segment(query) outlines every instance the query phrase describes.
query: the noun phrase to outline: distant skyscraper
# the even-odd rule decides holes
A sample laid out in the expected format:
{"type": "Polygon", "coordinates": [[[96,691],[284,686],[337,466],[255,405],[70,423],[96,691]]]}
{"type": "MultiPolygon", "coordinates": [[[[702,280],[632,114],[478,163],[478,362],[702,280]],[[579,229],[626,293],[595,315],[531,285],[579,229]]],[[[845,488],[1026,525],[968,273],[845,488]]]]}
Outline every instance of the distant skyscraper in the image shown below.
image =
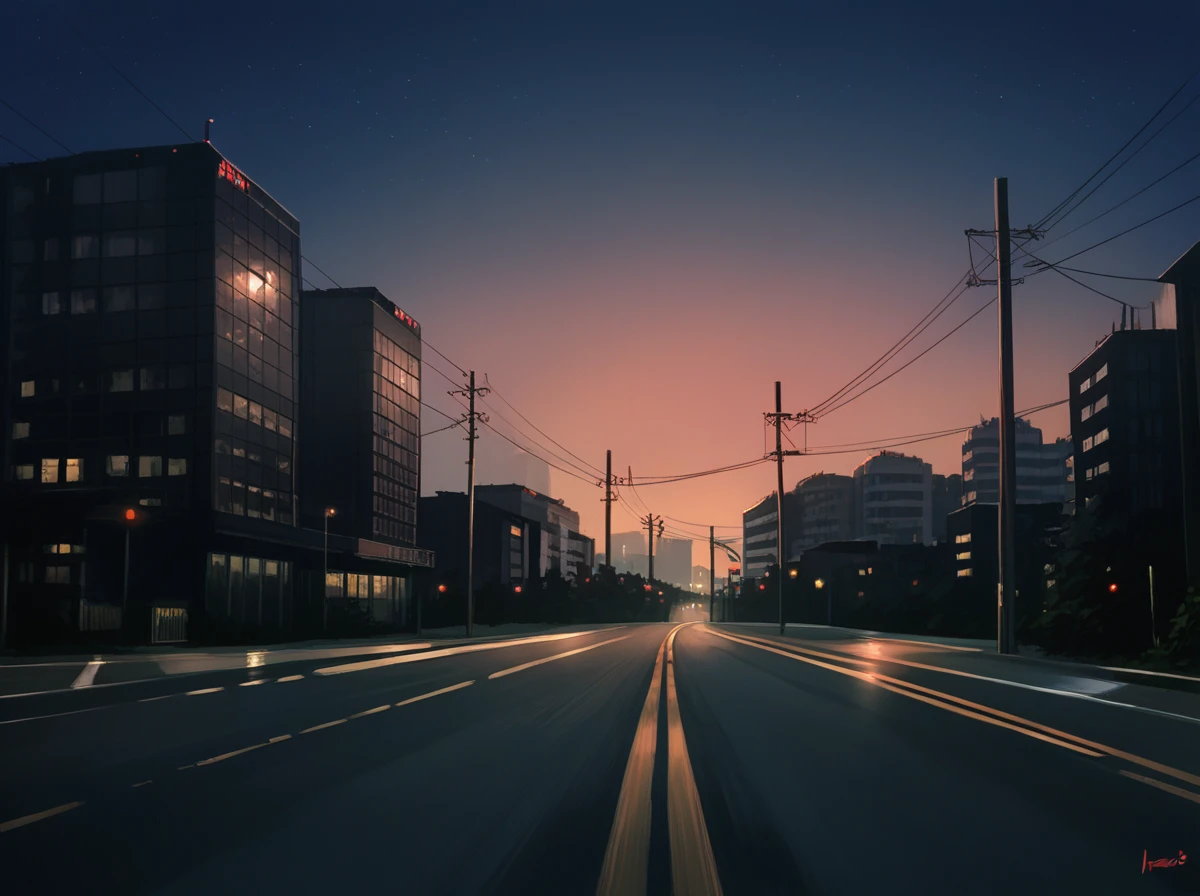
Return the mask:
{"type": "Polygon", "coordinates": [[[660,581],[686,588],[690,585],[691,578],[692,554],[692,540],[677,538],[660,538],[656,540],[654,562],[655,578],[660,581]]]}
{"type": "Polygon", "coordinates": [[[930,544],[933,539],[932,512],[932,466],[917,457],[885,451],[865,461],[854,471],[859,511],[860,533],[863,538],[886,544],[930,544]]]}
{"type": "Polygon", "coordinates": [[[799,519],[796,525],[788,524],[789,530],[793,532],[790,554],[793,559],[802,552],[823,543],[853,539],[854,535],[854,479],[850,476],[822,473],[818,473],[797,484],[794,494],[798,499],[799,519]]]}
{"type": "Polygon", "coordinates": [[[646,562],[646,546],[645,535],[641,532],[635,532],[613,533],[611,537],[612,547],[612,558],[609,562],[618,573],[627,572],[639,572],[644,573],[646,562]],[[636,557],[642,558],[640,570],[634,568],[636,557]]]}

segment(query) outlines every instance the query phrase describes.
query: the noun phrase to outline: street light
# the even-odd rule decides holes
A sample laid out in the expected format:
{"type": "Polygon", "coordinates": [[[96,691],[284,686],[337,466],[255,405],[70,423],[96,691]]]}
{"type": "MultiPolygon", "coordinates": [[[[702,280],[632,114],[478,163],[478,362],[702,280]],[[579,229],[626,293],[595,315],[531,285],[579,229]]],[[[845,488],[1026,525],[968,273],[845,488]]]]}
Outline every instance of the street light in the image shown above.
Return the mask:
{"type": "Polygon", "coordinates": [[[330,518],[336,516],[336,509],[332,507],[326,507],[323,512],[324,532],[323,563],[324,568],[322,589],[323,631],[327,631],[328,599],[328,523],[330,518]]]}
{"type": "Polygon", "coordinates": [[[437,587],[439,594],[444,594],[447,590],[447,586],[444,584],[439,584],[437,587]]]}
{"type": "Polygon", "coordinates": [[[794,579],[798,577],[798,570],[794,568],[789,570],[789,576],[794,579]]]}
{"type": "Polygon", "coordinates": [[[518,594],[522,593],[522,586],[517,584],[514,588],[514,592],[518,594]]]}

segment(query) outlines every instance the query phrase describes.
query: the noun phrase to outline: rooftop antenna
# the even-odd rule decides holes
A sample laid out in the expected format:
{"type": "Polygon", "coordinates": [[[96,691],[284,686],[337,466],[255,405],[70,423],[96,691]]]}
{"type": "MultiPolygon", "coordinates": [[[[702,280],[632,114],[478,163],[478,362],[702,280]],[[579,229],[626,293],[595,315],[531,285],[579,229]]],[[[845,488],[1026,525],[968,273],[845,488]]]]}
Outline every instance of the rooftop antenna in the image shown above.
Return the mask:
{"type": "Polygon", "coordinates": [[[209,118],[205,121],[204,132],[204,143],[211,143],[210,136],[210,127],[214,120],[215,119],[209,118]]]}

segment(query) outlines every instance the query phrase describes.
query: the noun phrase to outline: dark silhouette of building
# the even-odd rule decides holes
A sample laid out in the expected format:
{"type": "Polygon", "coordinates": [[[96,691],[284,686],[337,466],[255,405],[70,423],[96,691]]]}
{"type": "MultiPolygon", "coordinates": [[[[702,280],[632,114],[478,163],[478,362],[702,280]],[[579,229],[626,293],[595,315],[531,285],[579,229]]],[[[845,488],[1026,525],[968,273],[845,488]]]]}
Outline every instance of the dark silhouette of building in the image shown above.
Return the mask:
{"type": "Polygon", "coordinates": [[[556,568],[565,578],[584,578],[590,574],[595,558],[595,540],[581,534],[578,513],[565,505],[561,499],[555,499],[519,484],[477,486],[476,491],[477,502],[492,504],[537,522],[542,536],[536,544],[538,574],[543,575],[556,568]]]}
{"type": "MultiPolygon", "coordinates": [[[[1066,503],[1068,499],[1068,478],[1067,459],[1071,453],[1070,445],[1064,439],[1048,444],[1043,442],[1042,431],[1026,419],[1017,417],[1016,421],[1017,483],[1017,503],[1066,503]]],[[[962,504],[979,503],[999,504],[999,418],[992,418],[972,428],[963,444],[962,452],[962,504]]]]}
{"type": "MultiPolygon", "coordinates": [[[[510,587],[522,586],[541,573],[538,565],[542,526],[539,521],[508,508],[477,500],[475,510],[474,541],[474,580],[477,590],[495,582],[510,587]]],[[[437,600],[438,593],[448,593],[455,597],[465,596],[467,584],[466,541],[468,511],[465,493],[438,491],[436,496],[419,498],[419,511],[423,520],[419,535],[422,546],[432,550],[435,560],[432,572],[420,576],[430,599],[437,600]],[[437,591],[440,585],[446,585],[446,592],[437,591]]]]}
{"type": "Polygon", "coordinates": [[[656,539],[654,562],[655,579],[687,589],[691,580],[692,556],[692,541],[689,539],[664,537],[656,539]]]}
{"type": "Polygon", "coordinates": [[[794,533],[789,555],[796,558],[804,551],[819,544],[853,539],[855,532],[854,504],[855,484],[853,477],[822,472],[813,475],[799,482],[794,492],[798,500],[800,518],[797,526],[788,526],[794,533]]]}
{"type": "Polygon", "coordinates": [[[932,520],[934,540],[940,544],[947,540],[947,528],[946,519],[948,514],[958,509],[962,501],[962,476],[958,474],[932,474],[932,520]]]}
{"type": "Polygon", "coordinates": [[[1119,329],[1097,342],[1095,349],[1070,372],[1070,414],[1074,448],[1077,502],[1081,506],[1102,493],[1109,508],[1130,521],[1147,516],[1171,519],[1177,528],[1182,526],[1182,508],[1179,485],[1182,475],[1175,331],[1168,330],[1119,329]]]}
{"type": "MultiPolygon", "coordinates": [[[[777,500],[777,495],[773,492],[743,512],[743,562],[746,578],[759,578],[771,565],[779,563],[777,500]]],[[[799,500],[794,491],[785,493],[784,506],[784,545],[791,545],[795,538],[794,533],[799,521],[801,508],[799,500]]]]}

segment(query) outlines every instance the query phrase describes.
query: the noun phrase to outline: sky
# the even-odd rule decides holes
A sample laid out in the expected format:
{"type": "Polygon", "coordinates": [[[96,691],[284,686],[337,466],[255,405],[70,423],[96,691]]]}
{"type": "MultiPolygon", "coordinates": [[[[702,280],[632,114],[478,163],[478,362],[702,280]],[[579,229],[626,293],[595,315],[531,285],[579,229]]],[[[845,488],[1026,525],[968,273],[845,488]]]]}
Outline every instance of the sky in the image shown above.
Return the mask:
{"type": "MultiPolygon", "coordinates": [[[[496,388],[480,405],[492,428],[553,462],[550,491],[580,513],[583,530],[603,544],[602,468],[609,449],[618,475],[669,476],[759,459],[767,449],[763,418],[781,381],[785,412],[813,408],[865,369],[928,313],[970,267],[965,228],[993,229],[993,177],[1008,177],[1013,227],[1036,223],[1122,146],[1194,70],[1200,4],[1077,4],[995,7],[966,4],[628,4],[614,3],[186,4],[42,2],[5,12],[11,39],[0,61],[0,97],[73,152],[197,139],[212,117],[214,145],[300,219],[303,254],[342,285],[375,285],[420,322],[426,343],[423,400],[452,416],[461,410],[447,394],[472,369],[496,388]]],[[[968,426],[999,408],[994,305],[887,382],[790,437],[801,447],[896,441],[893,437],[968,426]]],[[[1018,410],[1067,398],[1067,373],[1120,318],[1120,306],[1048,270],[1014,287],[1015,396],[1018,410]]],[[[1056,261],[1200,194],[1200,162],[1185,168],[1119,209],[1049,247],[1048,242],[1142,188],[1197,151],[1200,101],[1186,110],[1044,238],[1044,257],[1056,261]]],[[[775,467],[765,464],[730,473],[621,491],[612,529],[628,531],[647,507],[681,531],[737,537],[742,511],[775,488],[775,467]]],[[[1200,237],[1200,201],[1064,264],[1092,271],[1154,278],[1200,237]]],[[[466,488],[466,444],[454,428],[423,438],[422,492],[466,488]]],[[[967,290],[867,386],[919,354],[995,296],[994,285],[967,290]]],[[[848,473],[872,452],[868,448],[786,460],[786,488],[816,471],[848,473]]],[[[41,157],[63,153],[49,138],[0,104],[0,135],[41,157]]],[[[482,481],[505,479],[516,448],[486,427],[478,445],[482,481]]],[[[1129,304],[1145,305],[1159,293],[1156,283],[1081,277],[1087,283],[1129,304]]],[[[911,445],[939,473],[961,472],[959,436],[911,445]]],[[[1069,434],[1065,406],[1034,416],[1048,439],[1069,434]]],[[[1200,91],[1196,77],[1130,151],[1200,91]]],[[[29,158],[0,139],[0,164],[29,158]]],[[[304,277],[320,288],[332,283],[307,263],[304,277]]],[[[424,431],[448,422],[426,408],[424,431]]],[[[707,544],[696,544],[695,561],[707,565],[707,544]]]]}

